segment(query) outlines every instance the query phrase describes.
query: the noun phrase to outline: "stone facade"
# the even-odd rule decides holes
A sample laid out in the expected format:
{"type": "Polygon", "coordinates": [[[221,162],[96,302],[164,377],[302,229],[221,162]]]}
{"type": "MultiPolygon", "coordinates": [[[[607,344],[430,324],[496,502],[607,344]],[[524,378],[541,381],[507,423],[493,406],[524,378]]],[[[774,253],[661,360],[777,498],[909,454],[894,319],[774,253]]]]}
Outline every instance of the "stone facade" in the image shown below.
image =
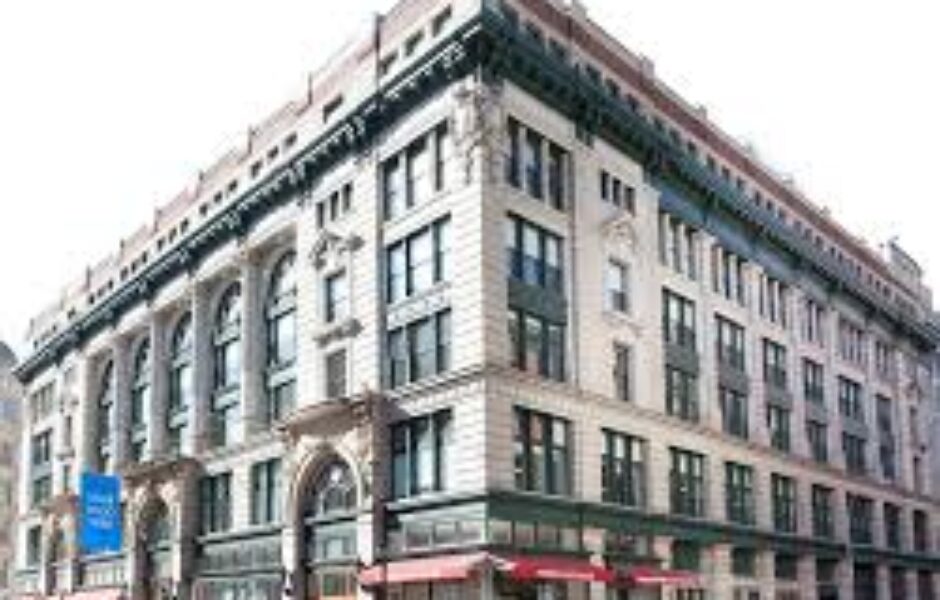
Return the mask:
{"type": "Polygon", "coordinates": [[[17,462],[16,453],[20,430],[21,387],[13,375],[16,358],[10,349],[0,342],[0,524],[0,573],[0,598],[12,598],[11,588],[13,569],[13,543],[15,539],[15,521],[17,514],[14,491],[17,484],[17,462]]]}
{"type": "Polygon", "coordinates": [[[30,421],[21,438],[16,584],[22,594],[165,598],[369,597],[382,589],[391,596],[631,598],[932,598],[936,588],[938,509],[925,478],[932,468],[924,424],[935,412],[927,365],[935,339],[928,290],[893,262],[874,258],[833,223],[805,217],[839,252],[816,251],[777,221],[799,222],[810,208],[787,191],[772,209],[740,204],[747,186],[785,193],[714,130],[682,131],[661,121],[684,107],[633,57],[586,19],[582,8],[554,3],[405,0],[315,78],[306,98],[290,103],[158,217],[148,235],[136,236],[33,324],[35,352],[17,371],[29,390],[30,421]],[[124,544],[120,552],[90,555],[79,548],[80,475],[86,471],[118,475],[123,487],[124,544]],[[751,184],[707,167],[706,149],[732,164],[747,164],[751,184]],[[747,471],[747,485],[732,487],[731,466],[747,471]],[[737,324],[740,337],[719,332],[718,318],[737,324]],[[808,360],[822,371],[818,381],[806,376],[808,360]]]}

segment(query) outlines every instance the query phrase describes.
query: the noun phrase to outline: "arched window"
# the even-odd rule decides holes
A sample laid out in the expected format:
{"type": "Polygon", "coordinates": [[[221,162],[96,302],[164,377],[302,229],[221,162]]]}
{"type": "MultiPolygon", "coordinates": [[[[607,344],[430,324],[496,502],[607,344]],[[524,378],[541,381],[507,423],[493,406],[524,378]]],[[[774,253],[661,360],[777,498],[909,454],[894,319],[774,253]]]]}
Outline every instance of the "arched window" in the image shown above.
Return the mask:
{"type": "Polygon", "coordinates": [[[169,398],[167,417],[167,445],[170,453],[176,455],[183,451],[185,435],[188,421],[187,411],[192,402],[194,392],[192,370],[193,342],[192,314],[187,312],[178,318],[171,335],[170,349],[169,398]]]}
{"type": "Polygon", "coordinates": [[[241,365],[241,351],[240,336],[241,314],[241,287],[239,283],[233,283],[225,291],[220,299],[216,314],[214,338],[215,356],[215,390],[225,390],[240,385],[241,365]]]}
{"type": "Polygon", "coordinates": [[[150,339],[145,337],[139,343],[133,359],[131,400],[131,448],[132,456],[135,461],[142,460],[146,451],[147,439],[147,432],[146,427],[149,416],[150,404],[150,379],[151,375],[150,362],[150,339]]]}
{"type": "Polygon", "coordinates": [[[211,443],[215,447],[224,447],[234,440],[239,421],[239,396],[235,392],[241,384],[241,286],[237,282],[230,285],[223,293],[220,299],[215,316],[215,328],[213,339],[215,360],[214,378],[215,396],[212,401],[212,410],[210,426],[211,443]]]}
{"type": "Polygon", "coordinates": [[[351,470],[345,462],[339,460],[335,460],[322,470],[316,484],[313,489],[312,502],[310,509],[311,516],[320,517],[350,513],[356,508],[356,487],[351,470]]]}
{"type": "Polygon", "coordinates": [[[295,378],[293,368],[296,357],[296,301],[295,252],[292,250],[287,252],[278,260],[271,275],[265,307],[267,338],[267,359],[268,366],[266,419],[269,424],[280,420],[293,408],[295,395],[295,378]]]}
{"type": "Polygon", "coordinates": [[[102,370],[99,382],[97,401],[97,420],[96,424],[98,451],[98,468],[100,472],[111,472],[111,436],[114,425],[114,377],[113,362],[108,360],[102,370]]]}

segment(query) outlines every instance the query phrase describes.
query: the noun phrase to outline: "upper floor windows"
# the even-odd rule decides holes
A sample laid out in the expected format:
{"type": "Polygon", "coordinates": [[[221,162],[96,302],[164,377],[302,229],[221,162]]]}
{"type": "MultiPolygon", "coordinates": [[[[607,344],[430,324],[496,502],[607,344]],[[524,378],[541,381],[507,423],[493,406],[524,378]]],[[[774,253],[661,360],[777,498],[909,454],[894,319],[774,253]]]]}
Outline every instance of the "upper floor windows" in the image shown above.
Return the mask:
{"type": "Polygon", "coordinates": [[[640,438],[606,429],[602,431],[603,439],[601,462],[602,497],[603,501],[615,503],[638,508],[644,506],[646,495],[646,441],[640,438]]]}
{"type": "Polygon", "coordinates": [[[696,344],[695,306],[693,302],[667,289],[663,289],[663,325],[664,339],[668,343],[694,349],[696,344]]]}
{"type": "Polygon", "coordinates": [[[53,413],[54,408],[54,403],[55,385],[52,381],[41,387],[33,393],[30,399],[31,418],[32,422],[38,421],[53,413]]]}
{"type": "Polygon", "coordinates": [[[382,191],[385,220],[392,220],[406,213],[410,208],[428,201],[434,194],[444,190],[450,150],[449,130],[447,123],[443,122],[431,131],[411,142],[406,149],[387,159],[382,166],[382,191]]]}
{"type": "Polygon", "coordinates": [[[508,329],[510,345],[510,356],[513,366],[521,370],[559,381],[563,381],[565,377],[565,324],[555,323],[543,317],[521,310],[510,308],[508,312],[508,329]]]}
{"type": "Polygon", "coordinates": [[[846,470],[850,473],[857,475],[865,475],[867,472],[866,442],[865,438],[848,433],[843,433],[842,440],[843,453],[846,470]]]}
{"type": "Polygon", "coordinates": [[[671,460],[670,481],[670,504],[672,513],[695,517],[702,517],[705,513],[705,457],[701,454],[675,447],[670,447],[671,460]]]}
{"type": "Polygon", "coordinates": [[[513,278],[534,286],[541,287],[559,293],[563,293],[563,281],[562,238],[534,224],[514,215],[509,215],[506,222],[506,238],[508,271],[513,278]]]}
{"type": "Polygon", "coordinates": [[[862,389],[860,384],[845,377],[840,376],[838,379],[838,398],[839,412],[844,418],[851,419],[858,422],[865,422],[865,417],[862,399],[862,389]]]}
{"type": "Polygon", "coordinates": [[[826,309],[822,303],[813,298],[808,297],[804,299],[802,314],[802,334],[804,341],[814,344],[821,347],[825,342],[824,326],[826,317],[826,309]]]}
{"type": "Polygon", "coordinates": [[[250,474],[251,494],[251,521],[252,525],[275,523],[281,521],[282,490],[281,459],[274,458],[252,465],[250,474]]]}
{"type": "Polygon", "coordinates": [[[115,387],[113,362],[109,359],[102,370],[98,386],[96,424],[95,432],[98,445],[98,469],[102,472],[108,472],[111,467],[111,450],[110,445],[112,432],[115,425],[115,387]]]}
{"type": "Polygon", "coordinates": [[[726,491],[726,518],[731,522],[746,525],[754,525],[756,518],[756,510],[754,486],[754,471],[753,467],[732,462],[725,462],[726,491]]]}
{"type": "Polygon", "coordinates": [[[167,415],[167,443],[171,452],[178,453],[183,450],[186,427],[185,413],[192,404],[194,399],[193,362],[193,339],[192,316],[191,312],[184,312],[176,321],[171,336],[169,358],[169,381],[167,415]]]}
{"type": "Polygon", "coordinates": [[[228,531],[232,524],[232,517],[231,472],[227,472],[216,475],[203,477],[199,483],[200,530],[204,534],[216,533],[228,531]]]}
{"type": "Polygon", "coordinates": [[[448,371],[451,366],[451,314],[449,308],[437,313],[416,320],[388,332],[387,339],[388,364],[387,369],[389,385],[393,388],[421,380],[434,375],[448,371]]]}
{"type": "Polygon", "coordinates": [[[237,282],[229,285],[220,298],[215,315],[215,329],[213,337],[214,355],[214,386],[217,391],[225,391],[240,385],[241,375],[241,285],[237,282]]]}
{"type": "Polygon", "coordinates": [[[881,380],[887,382],[891,382],[895,381],[897,368],[895,358],[895,351],[888,343],[882,340],[875,340],[874,349],[875,347],[875,367],[876,373],[881,380]]]}
{"type": "Polygon", "coordinates": [[[605,278],[606,296],[606,309],[614,312],[625,313],[629,312],[630,306],[629,297],[629,270],[627,266],[619,261],[609,260],[607,265],[607,269],[605,278]]]}
{"type": "Polygon", "coordinates": [[[810,359],[803,359],[802,363],[803,371],[803,389],[805,401],[821,406],[825,404],[823,366],[810,359]]]}
{"type": "Polygon", "coordinates": [[[523,189],[532,197],[558,210],[565,210],[567,190],[566,173],[569,159],[567,150],[547,139],[540,133],[523,125],[513,118],[509,118],[507,125],[508,144],[506,170],[507,181],[513,186],[523,189]]]}
{"type": "Polygon", "coordinates": [[[787,372],[787,356],[785,347],[767,338],[763,339],[764,377],[764,382],[771,386],[782,389],[786,389],[788,377],[787,372]]]}
{"type": "Polygon", "coordinates": [[[712,246],[711,257],[712,287],[714,292],[742,306],[746,304],[745,288],[746,290],[745,270],[746,260],[738,255],[719,245],[712,246]]]}
{"type": "Polygon", "coordinates": [[[333,323],[341,321],[346,318],[348,310],[349,290],[348,278],[345,270],[341,270],[327,276],[324,281],[324,305],[323,309],[324,317],[324,321],[328,323],[333,323]]]}
{"type": "Polygon", "coordinates": [[[269,281],[265,312],[266,319],[267,341],[266,401],[263,419],[268,424],[283,419],[295,404],[296,388],[295,376],[293,369],[297,357],[296,306],[297,289],[295,269],[296,253],[290,249],[280,257],[274,267],[269,281]]]}
{"type": "Polygon", "coordinates": [[[846,508],[848,513],[850,540],[853,544],[869,544],[873,543],[873,529],[872,525],[874,516],[874,504],[872,499],[867,497],[851,493],[846,493],[846,508]]]}
{"type": "Polygon", "coordinates": [[[150,338],[143,338],[138,344],[137,350],[134,356],[132,376],[131,405],[131,424],[135,427],[144,425],[147,419],[150,400],[150,382],[151,378],[150,351],[150,338]]]}
{"type": "Polygon", "coordinates": [[[388,302],[392,304],[412,295],[426,290],[441,282],[450,280],[450,258],[451,252],[450,217],[444,217],[391,245],[387,250],[386,295],[388,302]]]}
{"type": "Polygon", "coordinates": [[[720,364],[734,368],[741,371],[745,371],[745,331],[743,327],[732,321],[716,314],[715,320],[717,333],[716,343],[718,360],[720,364]]]}
{"type": "Polygon", "coordinates": [[[867,360],[866,343],[866,335],[861,327],[844,318],[840,318],[838,328],[839,350],[839,354],[842,359],[858,366],[864,366],[867,360]]]}
{"type": "Polygon", "coordinates": [[[611,174],[605,170],[601,170],[599,186],[601,199],[606,203],[609,203],[618,208],[624,209],[631,214],[635,214],[635,191],[633,187],[626,183],[616,176],[611,174]]]}
{"type": "Polygon", "coordinates": [[[270,279],[266,301],[266,322],[268,342],[268,365],[282,367],[292,364],[296,357],[296,326],[295,322],[296,302],[295,253],[289,250],[276,263],[270,279]]]}
{"type": "Polygon", "coordinates": [[[446,409],[397,423],[391,427],[392,450],[392,489],[394,498],[403,498],[431,492],[446,490],[449,486],[450,470],[452,466],[453,427],[451,411],[446,409]]]}
{"type": "Polygon", "coordinates": [[[353,184],[348,182],[341,187],[335,190],[317,202],[316,207],[316,216],[317,226],[322,228],[327,222],[333,223],[339,220],[352,210],[353,194],[353,184]]]}
{"type": "Polygon", "coordinates": [[[693,280],[698,278],[698,251],[699,241],[698,230],[688,225],[678,217],[662,211],[659,216],[659,250],[661,263],[676,272],[684,275],[693,280]]]}
{"type": "Polygon", "coordinates": [[[835,532],[834,519],[834,491],[830,488],[823,486],[814,484],[811,489],[811,500],[813,531],[814,537],[827,538],[832,538],[835,532]]]}
{"type": "Polygon", "coordinates": [[[770,322],[784,328],[788,327],[788,317],[789,285],[776,278],[765,274],[760,277],[760,284],[758,292],[759,302],[759,312],[761,317],[770,322]]]}
{"type": "Polygon", "coordinates": [[[517,406],[514,410],[513,432],[515,461],[515,480],[517,489],[560,495],[568,495],[572,493],[573,482],[571,449],[572,445],[570,424],[567,420],[543,413],[537,412],[517,406]]]}
{"type": "Polygon", "coordinates": [[[797,532],[797,498],[796,483],[793,478],[777,474],[771,474],[771,485],[774,529],[779,532],[792,533],[797,532]]]}

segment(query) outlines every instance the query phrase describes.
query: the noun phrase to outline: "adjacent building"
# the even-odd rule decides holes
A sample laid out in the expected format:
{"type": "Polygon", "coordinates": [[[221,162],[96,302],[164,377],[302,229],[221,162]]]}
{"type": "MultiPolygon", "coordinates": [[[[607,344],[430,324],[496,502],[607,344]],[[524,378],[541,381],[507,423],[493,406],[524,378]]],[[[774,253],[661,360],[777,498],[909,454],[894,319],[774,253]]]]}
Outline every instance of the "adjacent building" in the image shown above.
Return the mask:
{"type": "Polygon", "coordinates": [[[16,363],[16,356],[9,347],[0,342],[0,600],[12,599],[11,582],[13,567],[15,524],[18,512],[15,503],[15,490],[17,483],[17,465],[16,450],[22,435],[20,427],[21,388],[13,373],[16,363]]]}
{"type": "Polygon", "coordinates": [[[651,63],[625,49],[575,4],[543,0],[403,0],[310,79],[308,92],[279,109],[106,259],[90,269],[31,324],[32,351],[16,371],[28,390],[21,444],[16,585],[21,594],[111,598],[411,598],[935,599],[937,592],[939,510],[929,485],[928,423],[936,407],[928,369],[939,335],[919,268],[895,245],[887,255],[872,251],[657,79],[651,63]],[[89,554],[79,544],[80,475],[111,474],[121,479],[124,538],[120,552],[89,554]]]}

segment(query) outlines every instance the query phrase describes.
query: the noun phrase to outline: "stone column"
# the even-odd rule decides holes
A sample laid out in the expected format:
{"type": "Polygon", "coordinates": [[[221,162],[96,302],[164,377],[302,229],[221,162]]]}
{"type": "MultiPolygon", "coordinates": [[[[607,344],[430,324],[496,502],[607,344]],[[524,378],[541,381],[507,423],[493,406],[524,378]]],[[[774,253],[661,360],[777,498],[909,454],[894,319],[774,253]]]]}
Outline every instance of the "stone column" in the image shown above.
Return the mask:
{"type": "Polygon", "coordinates": [[[242,399],[243,437],[247,439],[260,430],[263,424],[264,398],[263,384],[264,380],[265,346],[261,272],[258,256],[247,251],[242,257],[240,274],[242,290],[242,399]]]}
{"type": "Polygon", "coordinates": [[[98,445],[101,439],[96,430],[97,424],[97,405],[96,382],[98,374],[98,364],[96,360],[86,355],[77,362],[78,378],[76,384],[76,388],[80,397],[81,416],[79,421],[72,424],[75,428],[73,435],[77,436],[77,451],[78,455],[76,469],[78,473],[87,472],[95,472],[98,468],[98,445]]]}
{"type": "Polygon", "coordinates": [[[755,578],[759,588],[765,593],[766,598],[771,598],[775,597],[775,586],[776,582],[775,573],[775,553],[771,550],[766,550],[758,547],[755,559],[755,578]]]}
{"type": "Polygon", "coordinates": [[[151,388],[150,411],[147,421],[149,453],[150,458],[162,456],[166,453],[166,433],[168,384],[167,377],[168,369],[167,342],[167,315],[158,313],[153,315],[150,327],[151,351],[151,388]]]}
{"type": "Polygon", "coordinates": [[[122,336],[115,336],[112,341],[113,369],[113,392],[114,420],[111,425],[112,429],[111,434],[113,453],[113,463],[116,471],[127,464],[130,459],[130,449],[131,413],[130,409],[131,395],[131,371],[130,340],[122,336]]]}
{"type": "Polygon", "coordinates": [[[837,580],[840,598],[854,598],[854,565],[851,554],[849,556],[839,561],[837,572],[837,580]]]}
{"type": "Polygon", "coordinates": [[[712,597],[717,598],[732,598],[734,586],[734,577],[732,573],[731,555],[732,551],[732,546],[728,544],[716,544],[710,548],[707,552],[709,558],[711,579],[712,579],[710,587],[712,597]]]}
{"type": "Polygon", "coordinates": [[[876,574],[877,598],[891,598],[890,575],[890,568],[885,564],[878,564],[875,566],[876,574]]]}
{"type": "Polygon", "coordinates": [[[816,597],[817,582],[816,565],[816,555],[811,553],[809,554],[801,554],[798,558],[798,576],[799,588],[806,597],[816,597]]]}
{"type": "Polygon", "coordinates": [[[204,282],[194,282],[192,290],[193,347],[192,356],[192,370],[194,397],[189,411],[191,422],[189,433],[191,437],[190,446],[194,454],[198,454],[209,448],[209,424],[208,420],[212,398],[212,339],[214,327],[210,303],[210,286],[204,282]]]}

